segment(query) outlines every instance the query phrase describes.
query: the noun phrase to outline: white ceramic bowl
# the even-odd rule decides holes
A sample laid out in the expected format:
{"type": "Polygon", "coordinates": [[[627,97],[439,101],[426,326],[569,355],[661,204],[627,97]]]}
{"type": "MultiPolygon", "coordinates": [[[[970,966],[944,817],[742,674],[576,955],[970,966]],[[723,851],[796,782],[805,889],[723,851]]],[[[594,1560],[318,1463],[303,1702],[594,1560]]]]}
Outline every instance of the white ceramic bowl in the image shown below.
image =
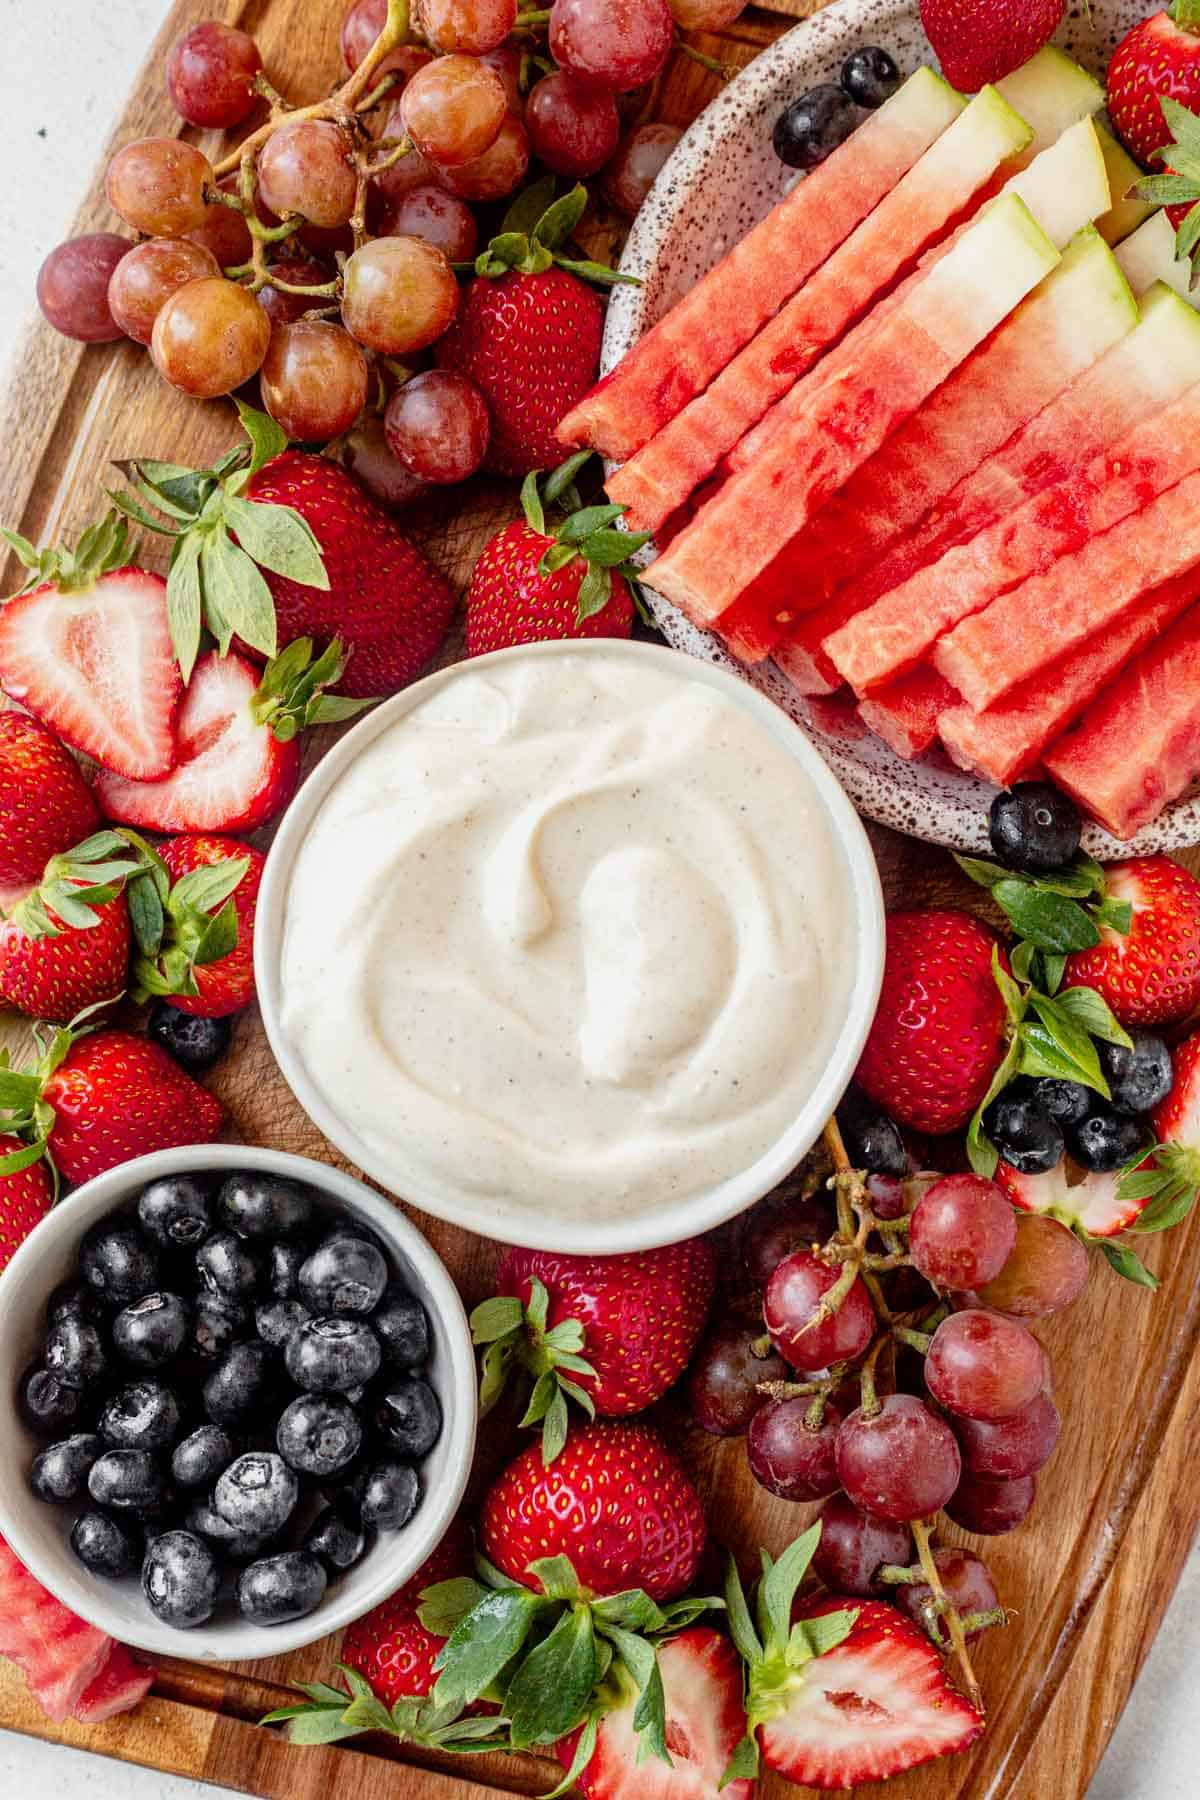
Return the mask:
{"type": "Polygon", "coordinates": [[[599,1220],[578,1211],[533,1213],[490,1195],[486,1204],[464,1193],[452,1206],[388,1163],[326,1100],[282,1025],[281,966],[284,919],[293,864],[315,814],[355,758],[413,708],[464,671],[461,664],[437,671],[381,705],[344,737],[307,780],[286,815],[271,850],[259,896],[255,943],[256,984],[264,1023],[274,1055],[295,1096],[323,1133],[358,1167],[415,1206],[488,1238],[566,1252],[604,1255],[672,1243],[714,1227],[747,1208],[785,1177],[813,1144],[848,1083],[873,1018],[881,982],[884,940],[882,895],[873,853],[860,821],[839,784],[801,730],[767,699],[725,669],[686,662],[672,651],[653,644],[598,639],[586,641],[546,642],[493,653],[468,665],[475,676],[512,659],[536,659],[552,682],[556,663],[565,656],[604,656],[614,651],[671,663],[673,670],[725,694],[759,721],[802,767],[827,815],[830,837],[844,861],[846,888],[853,911],[854,970],[845,1013],[827,1064],[791,1127],[757,1162],[712,1189],[671,1204],[647,1204],[635,1214],[599,1220]]]}
{"type": "Polygon", "coordinates": [[[474,1353],[463,1305],[442,1261],[400,1210],[336,1168],[293,1155],[235,1145],[205,1145],[156,1153],[119,1166],[86,1184],[55,1208],[20,1248],[0,1280],[0,1437],[6,1452],[0,1463],[0,1533],[27,1568],[67,1607],[114,1638],[147,1652],[204,1661],[243,1661],[287,1652],[320,1639],[358,1618],[401,1586],[440,1542],[461,1502],[472,1460],[477,1419],[474,1353]],[[371,1227],[386,1244],[397,1271],[428,1310],[433,1335],[429,1377],[443,1408],[443,1435],[421,1467],[423,1499],[410,1524],[398,1533],[382,1533],[365,1560],[333,1583],[321,1605],[306,1618],[275,1627],[259,1627],[228,1613],[195,1630],[177,1630],[158,1621],[145,1602],[136,1576],[112,1583],[90,1575],[68,1545],[77,1506],[53,1507],[35,1498],[26,1482],[31,1459],[44,1444],[29,1432],[15,1410],[16,1383],[45,1335],[44,1306],[53,1288],[73,1274],[81,1237],[99,1218],[127,1209],[141,1187],[162,1175],[259,1170],[300,1180],[318,1190],[332,1209],[371,1227]]]}
{"type": "MultiPolygon", "coordinates": [[[[667,162],[631,231],[620,267],[643,284],[615,288],[608,313],[601,368],[608,372],[647,329],[777,202],[796,177],[775,158],[771,143],[772,123],[787,102],[818,82],[835,80],[845,56],[861,45],[878,42],[891,51],[904,71],[935,60],[920,24],[918,0],[839,0],[776,40],[739,75],[695,122],[667,162]]],[[[812,710],[770,662],[753,669],[737,664],[716,637],[692,625],[667,600],[647,591],[658,624],[672,646],[737,673],[769,697],[801,725],[864,814],[884,824],[929,841],[976,852],[987,847],[987,811],[996,789],[957,768],[939,751],[914,762],[904,761],[849,714],[845,732],[823,731],[812,710]]],[[[1102,76],[1117,41],[1148,12],[1147,0],[1091,0],[1090,8],[1073,6],[1055,41],[1092,72],[1102,76]]],[[[1100,858],[1180,849],[1200,842],[1200,783],[1125,845],[1093,825],[1086,829],[1085,845],[1100,858]]]]}

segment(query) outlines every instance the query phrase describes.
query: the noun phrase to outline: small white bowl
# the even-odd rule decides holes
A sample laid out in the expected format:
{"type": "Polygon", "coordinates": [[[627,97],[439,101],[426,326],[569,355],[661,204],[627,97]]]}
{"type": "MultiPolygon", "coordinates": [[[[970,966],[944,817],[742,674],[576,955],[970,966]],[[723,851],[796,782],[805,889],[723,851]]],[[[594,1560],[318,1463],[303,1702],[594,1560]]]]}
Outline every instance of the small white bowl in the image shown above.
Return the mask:
{"type": "Polygon", "coordinates": [[[475,1362],[467,1320],[460,1297],[441,1259],[398,1209],[349,1176],[325,1164],[272,1150],[217,1144],[170,1150],[136,1159],[97,1177],[57,1206],[23,1244],[0,1279],[0,1415],[6,1454],[0,1461],[0,1533],[21,1561],[64,1605],[119,1641],[155,1655],[172,1655],[196,1661],[245,1661],[294,1650],[333,1633],[384,1600],[411,1576],[441,1540],[459,1507],[471,1465],[477,1421],[475,1362]],[[128,1208],[138,1191],[150,1181],[175,1173],[223,1174],[243,1169],[268,1172],[306,1183],[319,1191],[333,1210],[371,1227],[385,1243],[396,1270],[428,1310],[433,1343],[428,1377],[443,1408],[443,1435],[421,1467],[422,1501],[410,1524],[398,1533],[382,1533],[364,1561],[334,1582],[320,1606],[304,1619],[267,1628],[231,1616],[191,1630],[173,1628],[156,1619],[143,1598],[137,1576],[110,1583],[89,1573],[70,1549],[69,1532],[80,1506],[55,1507],[38,1500],[28,1487],[29,1463],[44,1443],[27,1430],[15,1406],[17,1382],[35,1355],[45,1330],[44,1307],[53,1288],[74,1274],[80,1239],[97,1220],[128,1208]]]}
{"type": "Polygon", "coordinates": [[[872,848],[853,806],[804,732],[775,705],[734,674],[653,644],[626,640],[595,639],[542,642],[508,649],[438,670],[381,705],[346,735],[308,778],[285,817],[271,849],[259,895],[255,939],[256,986],[265,1028],[275,1057],[294,1094],[316,1125],[356,1166],[418,1208],[485,1237],[536,1248],[583,1254],[612,1254],[673,1243],[711,1229],[745,1210],[786,1176],[813,1145],[851,1078],[873,1018],[881,985],[884,948],[883,900],[872,848]],[[855,963],[843,1017],[827,1063],[792,1125],[756,1162],[708,1190],[672,1202],[648,1200],[635,1214],[600,1219],[576,1212],[526,1209],[504,1203],[503,1195],[458,1195],[450,1203],[392,1164],[334,1109],[317,1085],[283,1025],[281,966],[289,885],[294,863],[315,815],[354,760],[407,713],[468,668],[475,676],[519,658],[544,664],[547,682],[563,657],[609,657],[615,652],[670,664],[673,675],[717,690],[753,717],[801,766],[827,816],[830,838],[842,860],[852,924],[855,963]]]}

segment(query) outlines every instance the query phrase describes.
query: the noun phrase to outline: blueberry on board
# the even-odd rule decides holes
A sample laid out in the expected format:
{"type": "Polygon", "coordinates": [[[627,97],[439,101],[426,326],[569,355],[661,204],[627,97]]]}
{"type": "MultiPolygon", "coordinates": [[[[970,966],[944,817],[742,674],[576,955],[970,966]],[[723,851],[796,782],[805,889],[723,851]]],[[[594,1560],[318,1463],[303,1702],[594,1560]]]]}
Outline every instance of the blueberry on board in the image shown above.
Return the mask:
{"type": "Polygon", "coordinates": [[[178,1486],[185,1489],[209,1488],[234,1459],[234,1446],[228,1435],[216,1424],[207,1424],[198,1427],[176,1445],[171,1460],[171,1473],[178,1486]]]}
{"type": "Polygon", "coordinates": [[[164,1248],[188,1248],[200,1245],[211,1229],[212,1215],[207,1184],[195,1175],[166,1176],[149,1184],[139,1196],[137,1208],[139,1222],[146,1233],[164,1248]]]}
{"type": "Polygon", "coordinates": [[[302,1548],[321,1560],[327,1570],[344,1572],[357,1565],[366,1554],[370,1541],[370,1533],[353,1513],[332,1505],[325,1508],[315,1519],[305,1535],[302,1548]]]}
{"type": "Polygon", "coordinates": [[[92,1467],[104,1448],[100,1438],[94,1434],[75,1434],[49,1446],[34,1458],[30,1473],[30,1488],[39,1499],[52,1504],[61,1504],[73,1501],[86,1491],[88,1476],[92,1467]]]}
{"type": "Polygon", "coordinates": [[[75,1319],[81,1322],[97,1324],[102,1322],[105,1315],[102,1303],[92,1289],[79,1281],[69,1280],[57,1285],[46,1304],[45,1314],[48,1325],[54,1325],[65,1319],[75,1319]]]}
{"type": "Polygon", "coordinates": [[[100,1333],[94,1323],[68,1318],[60,1320],[49,1329],[43,1349],[43,1360],[46,1367],[61,1380],[71,1386],[86,1388],[99,1381],[106,1371],[107,1359],[100,1333]]]}
{"type": "Polygon", "coordinates": [[[1005,1091],[988,1108],[984,1118],[984,1128],[1003,1158],[1019,1172],[1030,1175],[1046,1172],[1056,1167],[1064,1155],[1065,1143],[1062,1125],[1046,1111],[1035,1096],[1005,1091]]]}
{"type": "Polygon", "coordinates": [[[239,1576],[236,1589],[237,1604],[243,1616],[257,1625],[275,1625],[303,1617],[314,1611],[324,1597],[328,1579],[324,1565],[315,1555],[305,1551],[290,1551],[251,1563],[239,1576]]]}
{"type": "Polygon", "coordinates": [[[855,105],[842,87],[827,83],[813,88],[788,106],[776,119],[772,140],[776,155],[786,166],[810,170],[819,165],[851,135],[858,121],[855,105]]]}
{"type": "Polygon", "coordinates": [[[428,1454],[442,1433],[442,1415],[438,1398],[429,1383],[419,1378],[403,1378],[391,1382],[377,1400],[374,1422],[390,1447],[402,1457],[416,1461],[428,1454]]]}
{"type": "Polygon", "coordinates": [[[841,86],[849,97],[859,106],[868,110],[875,110],[884,104],[899,89],[901,77],[898,65],[888,52],[879,46],[865,46],[852,53],[843,64],[840,77],[841,86]]]}
{"type": "Polygon", "coordinates": [[[112,1324],[113,1347],[124,1360],[138,1367],[151,1368],[161,1367],[176,1357],[187,1339],[189,1324],[188,1308],[179,1296],[168,1292],[158,1292],[144,1296],[119,1312],[112,1324]]]}
{"type": "Polygon", "coordinates": [[[284,1355],[287,1373],[296,1386],[308,1392],[345,1392],[373,1378],[380,1365],[381,1353],[379,1341],[365,1320],[339,1317],[317,1317],[302,1325],[288,1340],[284,1355]]]}
{"type": "Polygon", "coordinates": [[[230,1017],[206,1018],[191,1014],[160,1000],[151,1011],[147,1025],[147,1035],[169,1054],[176,1063],[192,1074],[204,1073],[226,1054],[232,1039],[233,1023],[230,1017]]]}
{"type": "Polygon", "coordinates": [[[299,1271],[310,1252],[300,1243],[286,1243],[271,1244],[268,1255],[267,1285],[272,1295],[278,1299],[292,1299],[299,1296],[299,1271]]]}
{"type": "Polygon", "coordinates": [[[313,1215],[314,1204],[311,1190],[302,1184],[284,1177],[261,1172],[241,1172],[229,1176],[222,1185],[217,1198],[218,1217],[223,1225],[244,1239],[273,1239],[294,1237],[307,1227],[313,1215]]]}
{"type": "Polygon", "coordinates": [[[908,1173],[909,1159],[898,1127],[882,1109],[877,1106],[858,1088],[852,1086],[843,1097],[836,1115],[851,1165],[869,1173],[902,1177],[908,1173]]]}
{"type": "Polygon", "coordinates": [[[1097,1106],[1086,1120],[1071,1130],[1069,1144],[1072,1156],[1087,1170],[1100,1173],[1114,1171],[1129,1162],[1146,1140],[1144,1130],[1136,1118],[1106,1106],[1097,1106]]]}
{"type": "Polygon", "coordinates": [[[79,1267],[84,1280],[107,1304],[115,1308],[126,1306],[159,1286],[157,1263],[152,1247],[133,1223],[123,1219],[105,1219],[93,1226],[84,1237],[79,1253],[79,1267]]]}
{"type": "Polygon", "coordinates": [[[239,1457],[224,1471],[215,1484],[212,1503],[215,1510],[225,1521],[246,1535],[269,1535],[281,1530],[294,1510],[299,1492],[297,1477],[280,1456],[272,1452],[249,1452],[239,1457]]]}
{"type": "Polygon", "coordinates": [[[38,1365],[26,1372],[19,1386],[18,1399],[22,1416],[33,1431],[48,1438],[58,1438],[66,1435],[93,1416],[93,1403],[85,1390],[71,1386],[54,1373],[38,1365]]]}
{"type": "Polygon", "coordinates": [[[167,1448],[178,1438],[180,1426],[180,1407],[174,1393],[162,1382],[149,1378],[124,1385],[109,1397],[102,1409],[99,1422],[99,1430],[106,1443],[117,1449],[153,1451],[167,1448]]]}
{"type": "Polygon", "coordinates": [[[204,1361],[213,1361],[225,1356],[232,1347],[248,1335],[249,1311],[240,1303],[203,1291],[198,1296],[193,1313],[191,1335],[192,1348],[204,1361]]]}
{"type": "Polygon", "coordinates": [[[998,859],[1009,867],[1034,875],[1061,871],[1071,863],[1080,849],[1082,822],[1077,808],[1061,790],[1046,782],[1026,782],[998,794],[989,811],[989,832],[992,848],[998,859]]]}
{"type": "Polygon", "coordinates": [[[391,1366],[406,1369],[418,1369],[427,1361],[430,1349],[430,1333],[428,1316],[420,1301],[400,1285],[393,1283],[388,1287],[380,1304],[371,1317],[371,1326],[380,1342],[384,1361],[391,1366]]]}
{"type": "Polygon", "coordinates": [[[217,1364],[203,1385],[203,1406],[209,1418],[220,1425],[234,1425],[245,1422],[264,1401],[271,1384],[270,1347],[258,1342],[247,1342],[234,1345],[217,1364]]]}
{"type": "Polygon", "coordinates": [[[142,1568],[142,1589],[150,1609],[160,1621],[180,1629],[191,1629],[206,1623],[215,1612],[220,1584],[220,1568],[212,1549],[193,1533],[176,1529],[153,1538],[148,1546],[142,1568]]]}
{"type": "Polygon", "coordinates": [[[405,1463],[392,1459],[386,1459],[376,1464],[368,1471],[364,1485],[360,1511],[363,1524],[382,1530],[398,1530],[408,1523],[415,1512],[420,1499],[420,1483],[416,1471],[405,1463]]]}
{"type": "Polygon", "coordinates": [[[1090,1113],[1095,1095],[1086,1085],[1061,1078],[1045,1078],[1029,1083],[1030,1090],[1035,1092],[1039,1104],[1064,1127],[1081,1123],[1090,1113]]]}
{"type": "Polygon", "coordinates": [[[1164,1040],[1150,1031],[1133,1031],[1133,1049],[1101,1041],[1097,1046],[1101,1067],[1108,1081],[1113,1105],[1122,1111],[1139,1115],[1149,1113],[1170,1093],[1174,1080],[1171,1054],[1164,1040]]]}
{"type": "Polygon", "coordinates": [[[141,1564],[143,1553],[142,1534],[132,1522],[114,1519],[102,1512],[91,1510],[79,1515],[73,1524],[69,1542],[78,1560],[92,1573],[105,1578],[116,1579],[134,1572],[141,1564]]]}
{"type": "Polygon", "coordinates": [[[88,1477],[88,1493],[98,1506],[114,1511],[152,1514],[161,1508],[167,1498],[167,1483],[156,1457],[144,1449],[120,1448],[107,1451],[93,1464],[88,1477]]]}
{"type": "Polygon", "coordinates": [[[388,1269],[385,1258],[375,1246],[362,1238],[336,1237],[326,1241],[304,1262],[299,1274],[300,1296],[313,1313],[340,1316],[366,1316],[379,1304],[387,1285],[388,1269]]]}
{"type": "Polygon", "coordinates": [[[338,1395],[307,1394],[298,1397],[287,1406],[279,1418],[276,1431],[276,1447],[289,1465],[301,1473],[320,1478],[332,1476],[348,1466],[357,1454],[362,1440],[362,1425],[352,1406],[338,1395]]]}
{"type": "Polygon", "coordinates": [[[273,1349],[282,1350],[299,1327],[309,1320],[311,1316],[306,1306],[299,1299],[275,1299],[268,1302],[260,1303],[255,1312],[255,1323],[259,1338],[273,1349]]]}
{"type": "Polygon", "coordinates": [[[201,1286],[224,1300],[244,1303],[252,1297],[260,1281],[260,1265],[236,1235],[228,1231],[215,1233],[207,1239],[196,1252],[196,1268],[201,1286]]]}

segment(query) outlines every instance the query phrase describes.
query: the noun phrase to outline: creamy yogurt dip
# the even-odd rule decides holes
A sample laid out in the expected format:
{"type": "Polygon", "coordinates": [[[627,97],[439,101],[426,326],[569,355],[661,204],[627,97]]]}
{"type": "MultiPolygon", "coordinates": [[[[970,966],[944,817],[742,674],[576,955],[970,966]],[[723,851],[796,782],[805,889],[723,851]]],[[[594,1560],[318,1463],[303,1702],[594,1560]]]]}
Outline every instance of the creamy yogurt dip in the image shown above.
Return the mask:
{"type": "Polygon", "coordinates": [[[607,642],[554,657],[518,654],[459,666],[364,746],[320,801],[297,847],[284,892],[277,1006],[282,1034],[327,1108],[358,1135],[401,1195],[440,1214],[494,1209],[496,1236],[543,1215],[614,1222],[706,1192],[754,1164],[794,1123],[844,1028],[858,945],[850,871],[816,782],[751,709],[694,676],[685,658],[607,642]]]}

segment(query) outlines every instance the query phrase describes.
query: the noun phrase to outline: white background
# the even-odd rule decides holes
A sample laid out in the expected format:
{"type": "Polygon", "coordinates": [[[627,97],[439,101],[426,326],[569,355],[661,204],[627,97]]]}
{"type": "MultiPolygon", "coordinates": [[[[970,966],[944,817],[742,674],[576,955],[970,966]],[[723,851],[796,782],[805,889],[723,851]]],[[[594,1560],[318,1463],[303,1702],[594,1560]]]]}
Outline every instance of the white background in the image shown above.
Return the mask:
{"type": "MultiPolygon", "coordinates": [[[[41,258],[64,234],[151,37],[168,9],[168,0],[0,0],[0,365],[6,365],[32,301],[35,274],[41,258]]],[[[1192,1670],[1200,1660],[1200,1548],[1196,1551],[1137,1691],[1087,1800],[1195,1800],[1200,1791],[1200,1713],[1192,1670]]],[[[28,1800],[88,1794],[89,1800],[198,1800],[219,1791],[203,1784],[133,1769],[0,1732],[0,1794],[21,1794],[28,1800]]],[[[1069,1771],[1062,1771],[1061,1794],[1074,1793],[1069,1771]]],[[[1047,1478],[1045,1504],[1053,1505],[1053,1468],[1047,1478]]]]}

